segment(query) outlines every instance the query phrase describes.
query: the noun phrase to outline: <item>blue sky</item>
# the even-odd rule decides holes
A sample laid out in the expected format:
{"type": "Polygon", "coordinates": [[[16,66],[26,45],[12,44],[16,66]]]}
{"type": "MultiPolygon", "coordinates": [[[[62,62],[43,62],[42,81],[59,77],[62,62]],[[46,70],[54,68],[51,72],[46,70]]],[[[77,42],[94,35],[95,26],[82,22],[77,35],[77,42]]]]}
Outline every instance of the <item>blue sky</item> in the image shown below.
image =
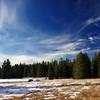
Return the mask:
{"type": "Polygon", "coordinates": [[[0,0],[0,56],[1,62],[5,59],[9,58],[12,62],[12,64],[23,62],[30,63],[36,62],[40,62],[43,60],[48,61],[62,57],[72,57],[81,51],[86,52],[88,52],[90,56],[91,55],[96,51],[100,51],[100,44],[99,46],[100,38],[100,0],[0,0]]]}

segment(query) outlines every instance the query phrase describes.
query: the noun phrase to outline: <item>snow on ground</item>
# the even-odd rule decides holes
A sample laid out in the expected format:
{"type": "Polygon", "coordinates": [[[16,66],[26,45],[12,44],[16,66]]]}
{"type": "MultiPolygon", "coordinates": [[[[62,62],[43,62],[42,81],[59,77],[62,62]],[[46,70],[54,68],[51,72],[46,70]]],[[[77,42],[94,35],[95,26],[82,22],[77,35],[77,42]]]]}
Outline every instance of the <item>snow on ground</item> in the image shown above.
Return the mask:
{"type": "Polygon", "coordinates": [[[42,81],[41,83],[41,80],[46,80],[43,78],[33,78],[35,79],[30,78],[24,78],[22,79],[0,79],[0,99],[3,98],[7,98],[13,96],[21,96],[25,94],[32,93],[32,92],[45,91],[49,90],[50,87],[60,86],[62,84],[55,82],[50,82],[50,84],[46,83],[45,81],[44,85],[42,81]],[[28,82],[29,79],[30,79],[34,80],[32,82],[28,82]]]}
{"type": "MultiPolygon", "coordinates": [[[[11,83],[18,82],[26,82],[30,79],[32,78],[17,78],[15,79],[0,79],[0,83],[10,83],[13,82],[11,83]]],[[[46,78],[36,78],[32,79],[33,81],[40,80],[44,80],[46,78]]]]}
{"type": "Polygon", "coordinates": [[[34,93],[41,93],[38,95],[42,96],[44,92],[45,93],[43,98],[46,100],[48,99],[48,100],[52,98],[58,97],[63,94],[64,98],[68,98],[66,96],[70,96],[70,98],[73,98],[80,94],[81,91],[90,89],[90,86],[96,86],[97,88],[97,85],[100,86],[100,80],[97,80],[97,83],[95,83],[96,81],[91,82],[91,80],[87,81],[87,80],[83,82],[80,82],[83,80],[76,80],[68,79],[70,80],[65,79],[51,80],[47,80],[44,78],[25,78],[21,79],[0,79],[0,100],[4,99],[8,99],[8,98],[12,100],[11,98],[14,97],[18,97],[26,95],[26,96],[30,97],[32,93],[34,96],[32,97],[35,97],[34,93]],[[30,82],[27,81],[30,79],[34,80],[30,82]]]}
{"type": "Polygon", "coordinates": [[[37,82],[34,78],[32,82],[28,82],[29,79],[27,78],[24,79],[0,79],[0,100],[3,98],[5,99],[6,98],[13,96],[21,96],[25,94],[38,91],[42,91],[46,89],[38,88],[38,83],[40,82],[37,82]]]}
{"type": "Polygon", "coordinates": [[[15,82],[26,82],[27,80],[27,78],[22,78],[24,79],[0,79],[0,83],[4,83],[15,82]]]}

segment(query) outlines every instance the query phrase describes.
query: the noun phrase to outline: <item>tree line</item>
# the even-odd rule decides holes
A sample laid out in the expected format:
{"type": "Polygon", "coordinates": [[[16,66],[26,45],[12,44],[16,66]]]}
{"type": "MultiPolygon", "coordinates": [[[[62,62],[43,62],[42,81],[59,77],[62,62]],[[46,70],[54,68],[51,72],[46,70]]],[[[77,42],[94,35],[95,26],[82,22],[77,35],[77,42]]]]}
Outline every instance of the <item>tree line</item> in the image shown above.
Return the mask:
{"type": "Polygon", "coordinates": [[[55,60],[51,62],[47,62],[43,61],[42,63],[26,64],[16,64],[12,66],[11,65],[10,61],[8,60],[10,59],[5,60],[0,68],[0,78],[16,78],[33,77],[45,77],[50,79],[54,79],[69,78],[79,79],[92,78],[100,78],[100,52],[96,52],[92,58],[90,61],[90,59],[87,54],[88,53],[84,53],[80,52],[81,53],[77,54],[76,58],[72,61],[68,59],[62,59],[62,57],[59,61],[55,60]]]}

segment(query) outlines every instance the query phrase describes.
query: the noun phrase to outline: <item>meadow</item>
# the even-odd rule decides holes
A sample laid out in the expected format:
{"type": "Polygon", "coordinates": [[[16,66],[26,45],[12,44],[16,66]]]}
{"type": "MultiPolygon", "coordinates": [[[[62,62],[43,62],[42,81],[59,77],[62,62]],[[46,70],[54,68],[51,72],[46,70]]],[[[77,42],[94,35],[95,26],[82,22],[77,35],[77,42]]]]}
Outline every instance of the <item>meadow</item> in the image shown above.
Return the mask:
{"type": "Polygon", "coordinates": [[[28,82],[28,81],[30,78],[24,78],[22,79],[8,79],[10,80],[4,79],[0,80],[0,100],[100,100],[100,79],[77,79],[79,80],[71,79],[58,79],[50,80],[43,78],[31,78],[34,81],[28,82]]]}

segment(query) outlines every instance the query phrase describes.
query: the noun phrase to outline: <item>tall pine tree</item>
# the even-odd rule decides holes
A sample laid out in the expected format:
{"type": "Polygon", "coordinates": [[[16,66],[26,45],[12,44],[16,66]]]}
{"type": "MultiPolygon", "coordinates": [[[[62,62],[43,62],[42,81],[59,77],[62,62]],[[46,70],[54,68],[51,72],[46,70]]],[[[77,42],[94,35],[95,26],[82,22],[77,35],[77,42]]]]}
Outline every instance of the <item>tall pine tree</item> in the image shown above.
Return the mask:
{"type": "Polygon", "coordinates": [[[79,79],[86,78],[90,78],[91,74],[90,61],[88,55],[85,53],[80,53],[78,54],[73,67],[73,78],[79,79]]]}
{"type": "Polygon", "coordinates": [[[12,73],[11,69],[11,65],[9,59],[8,59],[4,61],[2,67],[2,78],[11,78],[11,73],[12,73]]]}
{"type": "Polygon", "coordinates": [[[95,78],[100,77],[100,52],[96,52],[92,60],[92,69],[93,77],[95,78]]]}

